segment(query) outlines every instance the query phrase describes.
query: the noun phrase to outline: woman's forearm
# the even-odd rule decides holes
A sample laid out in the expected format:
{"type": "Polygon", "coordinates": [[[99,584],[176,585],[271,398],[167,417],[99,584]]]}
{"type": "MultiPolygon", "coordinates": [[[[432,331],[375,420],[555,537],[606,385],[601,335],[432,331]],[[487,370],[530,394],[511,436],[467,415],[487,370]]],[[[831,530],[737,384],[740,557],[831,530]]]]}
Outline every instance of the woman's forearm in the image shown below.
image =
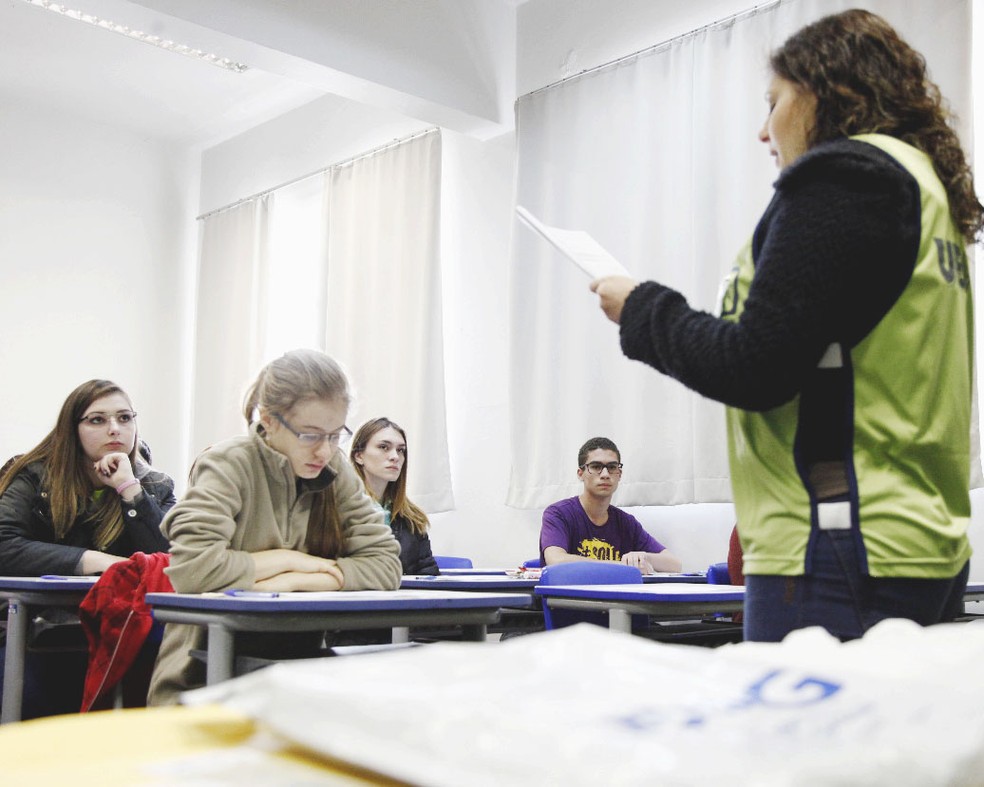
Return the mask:
{"type": "Polygon", "coordinates": [[[260,591],[288,592],[295,591],[337,591],[342,589],[344,584],[339,577],[332,573],[316,573],[289,571],[261,580],[255,581],[253,589],[260,591]]]}
{"type": "Polygon", "coordinates": [[[310,574],[315,575],[326,574],[335,576],[337,580],[341,581],[341,574],[334,560],[319,557],[298,551],[287,549],[275,549],[250,553],[254,563],[254,578],[256,583],[287,573],[310,574]]]}

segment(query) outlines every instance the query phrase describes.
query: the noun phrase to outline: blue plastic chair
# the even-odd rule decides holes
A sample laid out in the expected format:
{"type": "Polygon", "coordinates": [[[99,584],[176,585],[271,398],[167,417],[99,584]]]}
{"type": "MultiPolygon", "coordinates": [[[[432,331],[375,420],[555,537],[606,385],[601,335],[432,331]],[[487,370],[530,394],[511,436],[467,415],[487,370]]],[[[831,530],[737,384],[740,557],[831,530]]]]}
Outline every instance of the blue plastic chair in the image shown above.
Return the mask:
{"type": "Polygon", "coordinates": [[[433,555],[434,559],[439,569],[452,568],[473,568],[473,564],[471,559],[463,557],[449,556],[433,555]]]}
{"type": "Polygon", "coordinates": [[[542,568],[542,561],[538,558],[524,560],[521,567],[525,569],[530,568],[542,568]]]}
{"type": "MultiPolygon", "coordinates": [[[[541,573],[540,583],[548,585],[621,584],[642,584],[642,573],[637,568],[619,563],[600,561],[575,561],[546,566],[541,573]]],[[[606,627],[608,626],[607,612],[596,612],[567,609],[550,609],[549,599],[544,599],[542,607],[546,629],[550,630],[584,622],[606,627]]],[[[645,622],[646,616],[634,616],[634,622],[638,618],[645,622]]]]}
{"type": "Polygon", "coordinates": [[[712,584],[729,585],[733,584],[730,578],[727,561],[709,565],[706,576],[708,584],[712,584]]]}

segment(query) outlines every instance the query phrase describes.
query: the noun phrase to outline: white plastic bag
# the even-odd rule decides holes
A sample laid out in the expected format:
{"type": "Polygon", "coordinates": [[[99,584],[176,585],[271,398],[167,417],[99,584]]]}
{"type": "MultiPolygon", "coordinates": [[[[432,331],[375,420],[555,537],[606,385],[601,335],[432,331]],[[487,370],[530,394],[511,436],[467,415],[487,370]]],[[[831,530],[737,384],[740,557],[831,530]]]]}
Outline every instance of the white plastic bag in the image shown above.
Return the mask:
{"type": "Polygon", "coordinates": [[[861,640],[843,645],[820,629],[797,631],[780,644],[747,643],[714,649],[657,643],[583,624],[494,644],[442,643],[396,652],[280,665],[183,696],[188,703],[220,702],[241,710],[301,746],[420,785],[501,785],[513,781],[547,785],[724,784],[747,785],[984,785],[984,624],[953,624],[925,629],[904,620],[880,623],[861,640]]]}

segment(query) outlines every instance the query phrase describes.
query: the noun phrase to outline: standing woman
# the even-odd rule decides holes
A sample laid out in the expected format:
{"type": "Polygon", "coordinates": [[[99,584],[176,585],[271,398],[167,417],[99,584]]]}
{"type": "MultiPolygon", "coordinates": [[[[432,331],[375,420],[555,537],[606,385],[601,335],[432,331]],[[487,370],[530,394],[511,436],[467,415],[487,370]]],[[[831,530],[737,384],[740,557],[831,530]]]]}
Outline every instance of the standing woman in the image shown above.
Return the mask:
{"type": "Polygon", "coordinates": [[[370,495],[383,507],[388,522],[401,548],[400,557],[404,575],[438,575],[439,570],[433,556],[428,533],[429,522],[425,513],[407,498],[407,446],[405,432],[400,426],[383,416],[363,424],[355,434],[350,451],[350,459],[370,495]]]}
{"type": "MultiPolygon", "coordinates": [[[[38,445],[10,462],[0,477],[0,576],[95,575],[136,552],[166,552],[169,544],[159,528],[165,512],[174,504],[173,479],[152,469],[140,456],[136,416],[129,397],[118,385],[106,380],[90,380],[72,391],[63,404],[53,429],[38,445]]],[[[87,657],[77,616],[60,609],[44,610],[32,623],[24,680],[24,718],[79,711],[87,657]],[[58,645],[64,646],[64,633],[70,634],[75,648],[43,647],[48,626],[60,624],[50,633],[59,638],[58,645]]],[[[0,682],[2,686],[3,651],[0,647],[0,682]]]]}
{"type": "Polygon", "coordinates": [[[969,481],[973,316],[966,246],[979,235],[984,219],[967,160],[923,60],[882,18],[860,9],[827,16],[795,33],[772,55],[768,118],[759,135],[781,169],[772,200],[726,282],[720,318],[691,309],[679,293],[657,283],[610,276],[591,283],[608,318],[619,323],[622,351],[726,406],[732,485],[744,558],[746,639],[775,642],[796,628],[819,624],[841,639],[857,638],[881,619],[904,616],[925,625],[953,619],[960,611],[969,568],[969,481]]]}
{"type": "MultiPolygon", "coordinates": [[[[350,399],[348,383],[338,363],[316,350],[294,350],[266,365],[247,393],[243,410],[250,432],[215,445],[201,454],[191,470],[188,492],[169,513],[161,527],[171,541],[171,561],[167,573],[176,591],[196,593],[236,589],[271,591],[329,591],[398,588],[400,581],[399,546],[385,523],[382,511],[365,492],[360,480],[337,447],[349,430],[345,425],[350,399]]],[[[178,693],[204,684],[205,668],[188,654],[190,650],[204,647],[206,632],[201,626],[167,623],[151,685],[149,705],[177,703],[178,693]]],[[[273,659],[316,655],[324,635],[316,632],[292,634],[242,634],[237,637],[237,652],[273,659]]]]}

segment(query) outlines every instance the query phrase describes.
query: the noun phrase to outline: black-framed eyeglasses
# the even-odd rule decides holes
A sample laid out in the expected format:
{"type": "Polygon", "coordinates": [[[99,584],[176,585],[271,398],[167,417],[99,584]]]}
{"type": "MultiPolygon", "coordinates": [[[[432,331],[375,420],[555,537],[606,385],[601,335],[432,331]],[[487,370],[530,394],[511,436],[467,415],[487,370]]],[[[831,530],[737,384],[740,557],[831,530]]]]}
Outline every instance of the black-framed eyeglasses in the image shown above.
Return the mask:
{"type": "Polygon", "coordinates": [[[118,426],[126,426],[132,424],[137,417],[137,413],[132,411],[124,410],[111,414],[100,412],[94,412],[80,418],[79,423],[84,423],[92,427],[102,427],[111,421],[115,421],[118,426]]]}
{"type": "Polygon", "coordinates": [[[619,462],[611,462],[607,463],[595,462],[589,462],[581,466],[581,469],[585,470],[589,473],[595,475],[600,475],[603,470],[607,470],[610,475],[618,475],[622,473],[623,464],[619,462]]]}
{"type": "Polygon", "coordinates": [[[275,417],[284,427],[296,437],[301,444],[310,447],[315,446],[327,441],[331,446],[336,447],[341,443],[348,440],[352,435],[351,429],[344,425],[339,429],[330,433],[301,433],[296,430],[280,415],[276,413],[275,417]]]}

